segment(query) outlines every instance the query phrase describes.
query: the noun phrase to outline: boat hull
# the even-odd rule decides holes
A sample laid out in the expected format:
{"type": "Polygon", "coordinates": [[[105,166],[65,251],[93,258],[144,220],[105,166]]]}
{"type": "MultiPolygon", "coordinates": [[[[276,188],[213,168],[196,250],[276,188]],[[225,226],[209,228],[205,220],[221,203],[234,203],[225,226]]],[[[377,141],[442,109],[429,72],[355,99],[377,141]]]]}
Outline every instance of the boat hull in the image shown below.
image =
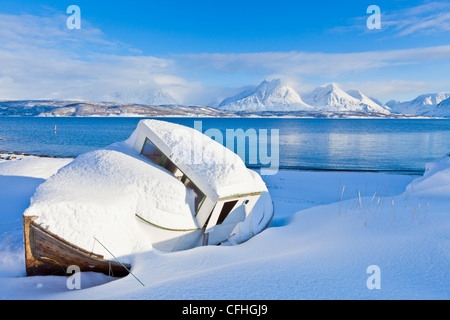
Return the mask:
{"type": "Polygon", "coordinates": [[[100,255],[88,251],[74,245],[54,234],[35,222],[37,216],[23,216],[25,252],[26,272],[26,276],[59,275],[68,275],[67,271],[69,266],[77,266],[81,272],[99,272],[116,277],[122,277],[129,274],[130,264],[124,264],[128,271],[119,263],[115,261],[106,260],[100,255]]]}

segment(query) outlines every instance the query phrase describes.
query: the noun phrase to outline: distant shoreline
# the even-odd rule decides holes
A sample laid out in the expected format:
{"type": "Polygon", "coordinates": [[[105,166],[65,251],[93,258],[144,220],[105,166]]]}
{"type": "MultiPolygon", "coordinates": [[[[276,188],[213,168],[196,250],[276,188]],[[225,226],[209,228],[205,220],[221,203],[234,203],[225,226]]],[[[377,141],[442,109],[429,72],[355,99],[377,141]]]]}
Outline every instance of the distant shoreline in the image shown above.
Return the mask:
{"type": "Polygon", "coordinates": [[[214,118],[221,119],[219,118],[231,119],[235,118],[242,119],[314,119],[327,120],[325,119],[334,120],[374,120],[378,119],[387,120],[399,119],[420,120],[450,120],[450,118],[440,117],[433,117],[409,115],[391,114],[392,115],[373,116],[369,115],[365,116],[349,115],[341,116],[334,114],[328,116],[324,115],[315,116],[305,115],[301,115],[297,116],[293,115],[263,115],[248,113],[243,114],[223,116],[225,115],[215,116],[201,115],[123,115],[95,115],[81,116],[75,115],[69,116],[47,115],[0,115],[0,118],[116,118],[153,118],[157,119],[172,118],[183,118],[187,119],[192,118],[214,118]]]}
{"type": "Polygon", "coordinates": [[[13,152],[8,151],[0,150],[0,160],[14,160],[12,159],[4,159],[5,157],[12,156],[31,157],[45,158],[64,159],[72,159],[75,157],[64,156],[60,156],[44,155],[34,154],[24,153],[16,151],[11,151],[13,152]]]}
{"type": "MultiPolygon", "coordinates": [[[[391,174],[408,175],[415,176],[419,176],[423,175],[424,171],[422,170],[406,170],[368,169],[348,169],[328,168],[306,167],[288,167],[282,166],[276,169],[282,171],[300,171],[323,172],[330,172],[353,173],[368,173],[391,174]]],[[[13,151],[14,152],[2,151],[0,149],[0,161],[21,160],[16,157],[18,156],[22,158],[31,157],[43,158],[64,159],[74,159],[77,157],[65,156],[60,156],[44,155],[24,153],[13,151]],[[14,158],[7,158],[12,157],[14,158]]],[[[258,170],[263,167],[251,166],[247,165],[248,168],[254,170],[258,170]]]]}
{"type": "Polygon", "coordinates": [[[196,118],[200,117],[211,118],[243,118],[308,119],[312,118],[327,119],[449,119],[441,116],[429,116],[388,112],[369,111],[359,110],[355,111],[349,110],[323,110],[319,109],[315,110],[257,110],[249,108],[238,111],[226,110],[208,106],[194,105],[167,104],[159,105],[149,105],[130,103],[98,102],[87,101],[57,100],[6,100],[0,102],[0,117],[112,117],[116,118],[120,117],[135,118],[196,118]]]}

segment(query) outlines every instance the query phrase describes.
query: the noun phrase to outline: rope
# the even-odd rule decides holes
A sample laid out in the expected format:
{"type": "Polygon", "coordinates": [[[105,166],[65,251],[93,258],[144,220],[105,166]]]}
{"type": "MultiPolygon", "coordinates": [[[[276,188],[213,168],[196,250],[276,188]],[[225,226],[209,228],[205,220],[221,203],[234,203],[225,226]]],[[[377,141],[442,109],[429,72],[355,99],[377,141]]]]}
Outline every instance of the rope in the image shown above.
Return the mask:
{"type": "Polygon", "coordinates": [[[13,249],[13,248],[9,239],[7,232],[5,232],[6,237],[8,241],[9,245],[11,249],[12,251],[13,249]]]}
{"type": "Polygon", "coordinates": [[[142,286],[145,286],[129,269],[117,258],[99,241],[95,236],[94,238],[109,254],[120,264],[139,282],[142,286]]]}
{"type": "Polygon", "coordinates": [[[109,259],[108,263],[109,261],[109,267],[108,276],[111,277],[111,262],[109,259]]]}

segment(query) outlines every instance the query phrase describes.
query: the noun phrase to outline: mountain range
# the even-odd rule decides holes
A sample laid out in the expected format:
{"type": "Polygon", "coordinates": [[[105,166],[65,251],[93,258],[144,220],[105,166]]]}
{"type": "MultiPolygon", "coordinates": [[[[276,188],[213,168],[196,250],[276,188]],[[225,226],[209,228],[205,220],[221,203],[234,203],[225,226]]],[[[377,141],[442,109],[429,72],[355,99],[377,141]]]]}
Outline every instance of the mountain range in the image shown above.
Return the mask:
{"type": "Polygon", "coordinates": [[[218,109],[232,111],[314,111],[337,112],[361,112],[389,114],[389,110],[357,90],[353,90],[346,92],[333,83],[321,86],[301,97],[295,90],[280,79],[274,80],[265,80],[256,87],[242,92],[232,97],[223,100],[218,106],[218,109]]]}
{"type": "Polygon", "coordinates": [[[406,101],[402,102],[393,100],[387,102],[386,107],[393,113],[414,115],[421,116],[444,117],[450,117],[450,94],[444,93],[431,93],[429,94],[424,94],[420,95],[416,98],[410,101],[406,101]]]}
{"type": "Polygon", "coordinates": [[[235,95],[225,99],[213,106],[193,106],[177,104],[175,100],[168,93],[163,91],[147,95],[133,96],[132,94],[114,93],[110,98],[113,102],[98,102],[79,100],[62,101],[58,100],[44,100],[0,101],[0,116],[127,116],[150,117],[172,116],[177,117],[237,117],[269,116],[282,117],[324,117],[329,118],[372,117],[387,117],[391,118],[408,117],[439,117],[450,118],[450,94],[442,93],[423,94],[412,100],[403,102],[392,100],[384,104],[375,98],[371,97],[357,90],[344,90],[334,83],[323,85],[307,93],[299,94],[281,79],[265,80],[255,87],[250,87],[235,95]],[[143,99],[146,101],[140,103],[135,102],[143,99]]]}
{"type": "Polygon", "coordinates": [[[377,98],[372,98],[357,90],[352,90],[344,91],[337,84],[333,83],[324,85],[300,96],[295,90],[280,79],[273,80],[265,80],[253,89],[248,89],[232,97],[223,100],[218,106],[218,109],[232,111],[252,111],[256,112],[267,111],[310,111],[333,112],[343,113],[348,112],[353,112],[373,114],[385,114],[433,117],[450,117],[450,94],[442,93],[427,94],[421,95],[415,99],[403,102],[392,100],[383,105],[377,98]]]}

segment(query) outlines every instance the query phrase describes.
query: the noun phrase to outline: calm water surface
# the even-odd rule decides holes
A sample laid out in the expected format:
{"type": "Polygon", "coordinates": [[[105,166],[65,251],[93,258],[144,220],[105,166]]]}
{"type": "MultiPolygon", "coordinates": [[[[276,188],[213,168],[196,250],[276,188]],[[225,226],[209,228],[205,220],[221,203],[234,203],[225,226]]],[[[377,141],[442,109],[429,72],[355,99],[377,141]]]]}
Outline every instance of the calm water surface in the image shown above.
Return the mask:
{"type": "MultiPolygon", "coordinates": [[[[270,133],[279,130],[279,164],[281,168],[336,170],[361,170],[390,171],[402,173],[418,174],[422,173],[427,162],[435,161],[450,152],[450,120],[408,119],[294,119],[242,118],[164,118],[163,120],[194,127],[194,121],[201,121],[203,132],[211,128],[220,130],[225,137],[227,129],[259,130],[267,129],[269,134],[268,149],[273,150],[270,144],[270,133]]],[[[23,117],[0,117],[0,151],[69,157],[74,157],[86,152],[107,146],[115,142],[127,139],[136,127],[141,118],[45,118],[23,117]]],[[[257,168],[258,164],[250,164],[246,155],[246,161],[249,166],[257,168]]],[[[247,143],[246,148],[247,153],[251,144],[247,143]]]]}

